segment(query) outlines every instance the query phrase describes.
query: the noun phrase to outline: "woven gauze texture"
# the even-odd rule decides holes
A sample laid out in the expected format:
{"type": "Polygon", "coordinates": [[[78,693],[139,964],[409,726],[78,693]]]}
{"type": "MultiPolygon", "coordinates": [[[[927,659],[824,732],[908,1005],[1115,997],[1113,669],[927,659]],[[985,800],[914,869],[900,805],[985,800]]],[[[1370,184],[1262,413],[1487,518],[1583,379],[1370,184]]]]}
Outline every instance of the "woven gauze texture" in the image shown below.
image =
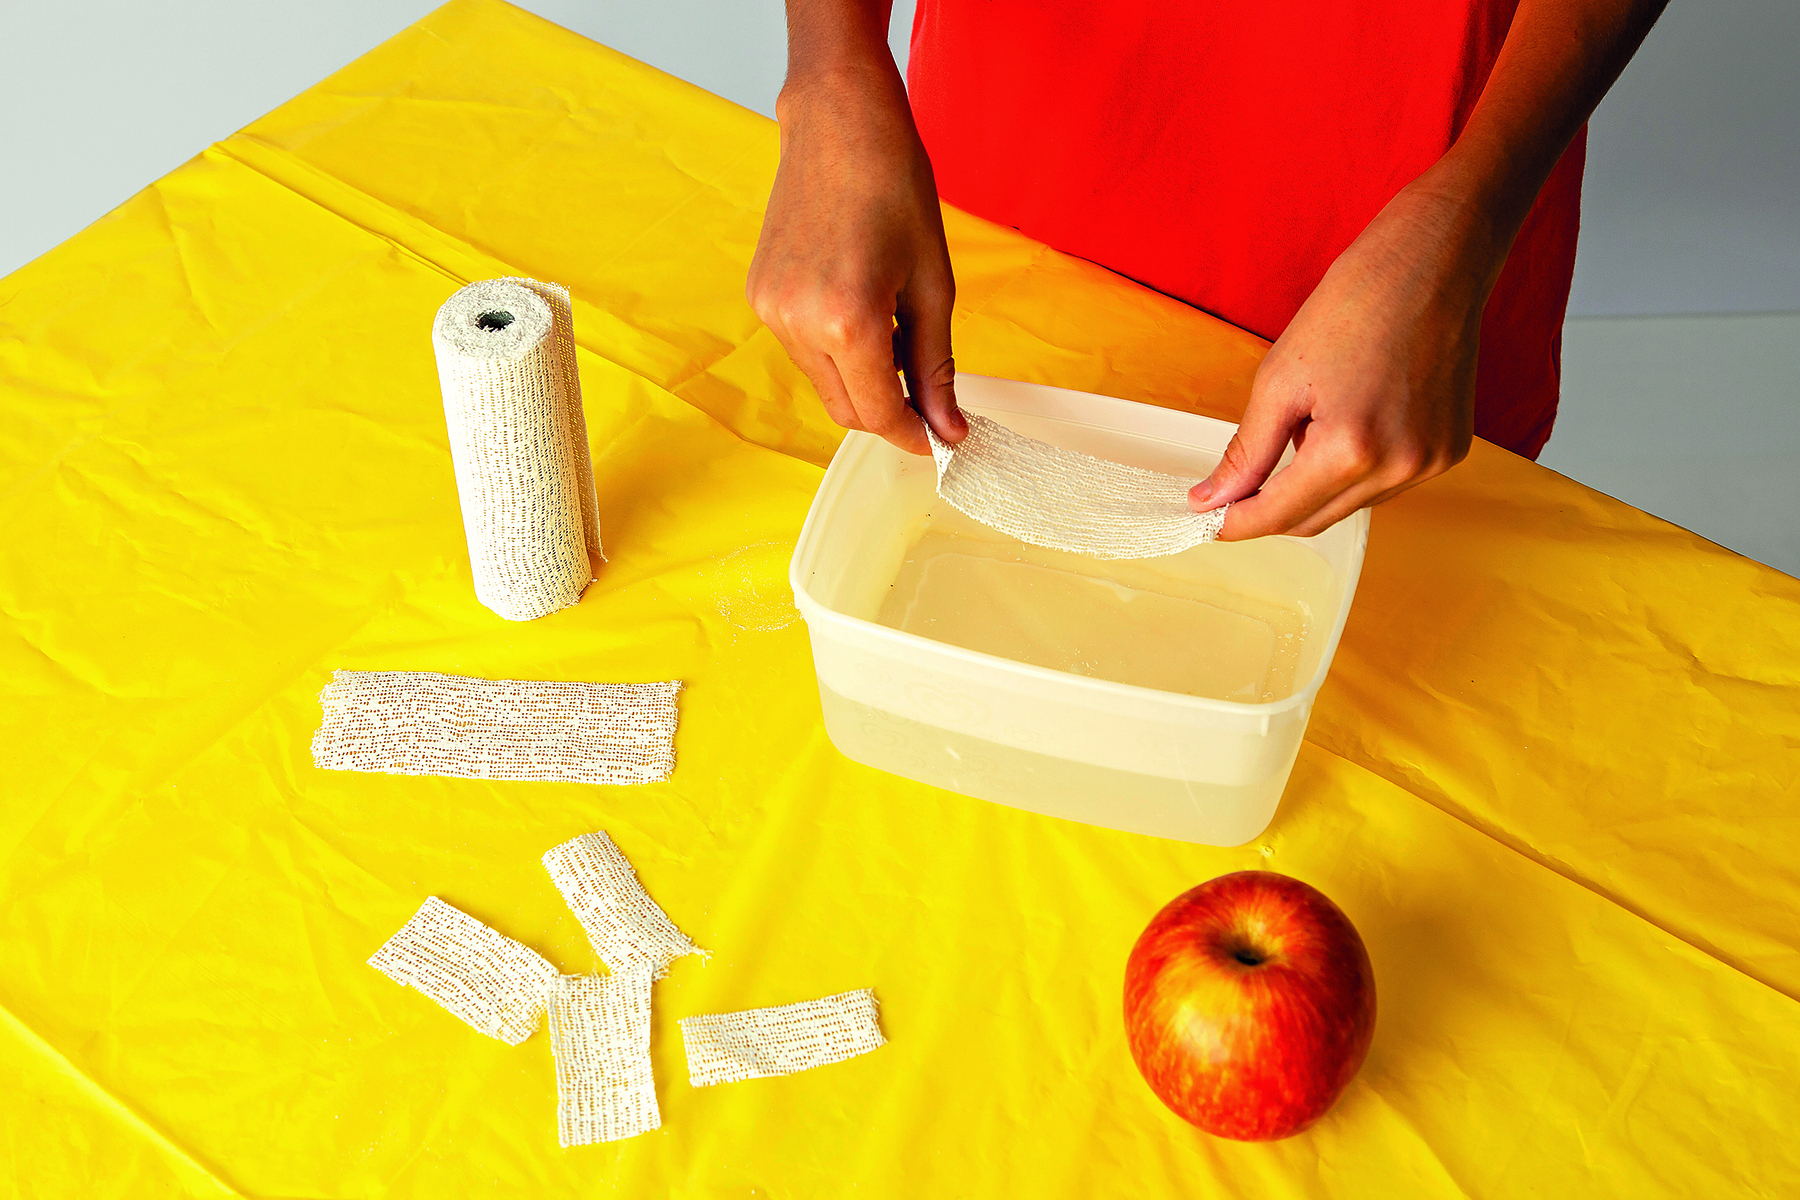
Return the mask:
{"type": "Polygon", "coordinates": [[[564,426],[568,456],[575,464],[584,542],[593,571],[605,560],[599,525],[596,489],[577,365],[571,299],[568,289],[559,284],[522,277],[503,277],[499,282],[518,284],[533,291],[550,307],[552,318],[553,349],[563,384],[563,400],[568,419],[564,426]]]}
{"type": "Polygon", "coordinates": [[[700,951],[647,894],[630,863],[604,831],[579,836],[546,852],[541,860],[567,904],[585,930],[596,953],[614,974],[646,969],[659,978],[674,959],[700,951]]]}
{"type": "Polygon", "coordinates": [[[680,1021],[691,1084],[698,1086],[784,1075],[856,1057],[886,1044],[877,1020],[877,1003],[871,989],[862,989],[802,1003],[722,1014],[690,1017],[680,1021]]]}
{"type": "Polygon", "coordinates": [[[969,413],[969,434],[953,448],[928,431],[938,474],[937,495],[973,519],[1030,544],[1107,559],[1150,558],[1174,554],[1216,539],[1230,505],[1202,514],[1190,509],[1186,492],[1196,482],[1063,449],[1013,431],[984,416],[969,413]]]}
{"type": "Polygon", "coordinates": [[[552,965],[527,947],[500,934],[435,897],[428,897],[415,915],[368,960],[369,964],[400,984],[417,989],[480,1032],[512,1045],[525,1041],[538,1027],[549,988],[560,975],[552,965]]]}
{"type": "Polygon", "coordinates": [[[637,784],[663,780],[673,769],[679,681],[633,684],[493,680],[419,672],[339,671],[319,695],[324,717],[311,745],[315,766],[325,769],[502,780],[562,781],[595,784],[637,784]]]}
{"type": "Polygon", "coordinates": [[[438,311],[432,333],[476,596],[484,604],[507,620],[530,620],[576,603],[601,557],[592,468],[576,370],[570,306],[566,289],[532,280],[502,279],[472,283],[452,295],[438,311]]]}
{"type": "Polygon", "coordinates": [[[561,1145],[567,1147],[622,1140],[660,1127],[650,1051],[651,1013],[651,972],[638,971],[608,976],[560,976],[550,983],[548,1013],[557,1085],[558,1132],[561,1145]]]}

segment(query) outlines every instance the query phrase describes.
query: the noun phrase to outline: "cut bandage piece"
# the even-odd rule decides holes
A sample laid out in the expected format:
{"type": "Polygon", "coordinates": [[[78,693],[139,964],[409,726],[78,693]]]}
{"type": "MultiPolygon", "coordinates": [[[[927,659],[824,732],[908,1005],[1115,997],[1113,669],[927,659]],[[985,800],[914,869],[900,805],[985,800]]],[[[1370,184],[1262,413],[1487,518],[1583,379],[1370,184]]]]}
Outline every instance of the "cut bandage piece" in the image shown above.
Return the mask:
{"type": "Polygon", "coordinates": [[[420,672],[337,671],[320,696],[324,717],[311,745],[315,765],[324,769],[503,780],[560,781],[595,784],[638,784],[663,780],[673,769],[679,681],[638,684],[495,680],[420,672]]]}
{"type": "Polygon", "coordinates": [[[871,989],[862,989],[815,1000],[782,1006],[684,1018],[680,1023],[692,1085],[698,1086],[785,1075],[855,1057],[886,1044],[877,1020],[877,1002],[871,989]]]}
{"type": "Polygon", "coordinates": [[[538,954],[434,897],[428,897],[415,915],[368,960],[369,964],[400,984],[417,989],[480,1032],[512,1045],[525,1041],[539,1026],[547,989],[559,976],[555,968],[538,954]]]}
{"type": "Polygon", "coordinates": [[[702,953],[645,892],[632,866],[605,832],[581,835],[546,852],[541,861],[584,930],[597,954],[614,974],[644,969],[661,978],[670,962],[685,955],[702,953]]]}
{"type": "Polygon", "coordinates": [[[1018,433],[986,417],[970,413],[966,438],[953,448],[927,429],[938,474],[937,495],[971,518],[1029,544],[1107,559],[1151,558],[1171,555],[1217,539],[1229,504],[1202,514],[1190,509],[1187,492],[1197,481],[1112,462],[1058,447],[1018,433]]]}
{"type": "Polygon", "coordinates": [[[565,1147],[622,1140],[660,1127],[650,1053],[651,971],[641,970],[607,976],[560,976],[550,983],[548,1013],[557,1084],[559,1141],[565,1147]]]}

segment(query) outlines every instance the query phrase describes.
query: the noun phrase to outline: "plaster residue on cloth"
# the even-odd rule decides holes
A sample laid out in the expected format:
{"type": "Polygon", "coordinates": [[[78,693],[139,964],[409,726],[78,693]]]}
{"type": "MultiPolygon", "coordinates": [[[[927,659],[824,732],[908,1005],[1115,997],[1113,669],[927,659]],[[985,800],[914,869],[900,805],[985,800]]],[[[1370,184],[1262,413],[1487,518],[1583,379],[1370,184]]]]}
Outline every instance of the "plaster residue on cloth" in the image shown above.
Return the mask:
{"type": "Polygon", "coordinates": [[[504,780],[561,781],[596,784],[637,784],[664,780],[673,769],[679,681],[638,684],[496,680],[418,672],[337,671],[320,696],[324,717],[311,745],[315,766],[325,769],[504,780]]]}
{"type": "Polygon", "coordinates": [[[1217,538],[1229,505],[1201,514],[1190,509],[1187,492],[1196,481],[1113,462],[1058,447],[1018,433],[986,417],[969,412],[967,437],[953,448],[927,429],[938,474],[937,494],[969,517],[1029,544],[1106,559],[1152,558],[1174,554],[1217,538]]]}
{"type": "Polygon", "coordinates": [[[789,1005],[686,1018],[679,1021],[692,1085],[698,1086],[785,1075],[859,1056],[886,1044],[877,1020],[877,1001],[869,988],[789,1005]]]}
{"type": "Polygon", "coordinates": [[[579,836],[546,852],[541,861],[586,933],[595,951],[614,974],[646,970],[654,977],[662,977],[669,963],[685,955],[702,953],[648,895],[629,862],[604,831],[579,836]]]}
{"type": "Polygon", "coordinates": [[[751,633],[770,633],[789,627],[800,619],[787,578],[787,567],[794,550],[792,542],[763,541],[731,552],[702,570],[703,579],[712,590],[714,602],[722,618],[737,629],[751,633]]]}
{"type": "Polygon", "coordinates": [[[431,330],[476,597],[501,617],[529,621],[575,603],[603,560],[591,459],[577,373],[569,293],[560,285],[510,278],[471,283],[451,296],[438,311],[431,330]]]}
{"type": "Polygon", "coordinates": [[[565,1147],[616,1141],[656,1129],[660,1124],[650,1052],[652,972],[641,970],[607,976],[559,976],[549,984],[547,1006],[556,1077],[559,1142],[565,1147]]]}
{"type": "Polygon", "coordinates": [[[545,992],[559,973],[538,954],[434,897],[428,897],[414,916],[369,959],[369,964],[399,983],[417,989],[480,1032],[512,1045],[525,1041],[538,1027],[545,1004],[545,992]]]}

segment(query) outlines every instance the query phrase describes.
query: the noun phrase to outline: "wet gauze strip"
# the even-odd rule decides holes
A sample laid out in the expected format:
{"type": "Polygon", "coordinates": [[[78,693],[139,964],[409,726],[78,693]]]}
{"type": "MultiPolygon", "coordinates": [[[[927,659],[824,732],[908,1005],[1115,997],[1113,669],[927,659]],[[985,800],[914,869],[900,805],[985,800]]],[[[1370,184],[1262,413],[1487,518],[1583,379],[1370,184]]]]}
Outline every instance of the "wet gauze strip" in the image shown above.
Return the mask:
{"type": "Polygon", "coordinates": [[[399,983],[417,989],[480,1032],[512,1045],[523,1042],[538,1028],[547,990],[560,973],[540,955],[436,898],[429,896],[415,915],[368,960],[369,964],[399,983]]]}
{"type": "Polygon", "coordinates": [[[439,309],[432,330],[451,451],[477,598],[501,617],[528,621],[576,603],[602,557],[593,475],[575,361],[571,311],[567,289],[533,280],[501,279],[472,283],[457,292],[439,309]]]}
{"type": "Polygon", "coordinates": [[[937,495],[971,518],[1029,544],[1107,559],[1151,558],[1175,554],[1217,538],[1229,504],[1203,514],[1192,511],[1186,492],[1197,481],[1112,462],[1058,447],[1018,433],[986,417],[969,412],[967,437],[953,448],[927,429],[938,474],[937,495]]]}
{"type": "Polygon", "coordinates": [[[650,1051],[651,1011],[651,972],[638,971],[608,976],[560,976],[550,983],[548,1011],[557,1087],[557,1114],[560,1145],[567,1147],[622,1140],[660,1127],[650,1051]]]}
{"type": "Polygon", "coordinates": [[[645,969],[660,978],[674,959],[700,952],[644,890],[633,867],[605,832],[595,832],[577,837],[546,852],[542,863],[587,934],[595,951],[614,974],[645,969]]]}
{"type": "Polygon", "coordinates": [[[620,684],[494,680],[420,672],[337,671],[320,696],[324,716],[312,744],[313,762],[325,769],[504,780],[562,781],[595,784],[636,784],[663,780],[672,771],[679,681],[620,684]]]}
{"type": "Polygon", "coordinates": [[[802,1003],[721,1014],[690,1017],[679,1021],[692,1085],[699,1086],[784,1075],[856,1057],[886,1044],[877,1020],[877,1003],[871,989],[862,989],[802,1003]]]}

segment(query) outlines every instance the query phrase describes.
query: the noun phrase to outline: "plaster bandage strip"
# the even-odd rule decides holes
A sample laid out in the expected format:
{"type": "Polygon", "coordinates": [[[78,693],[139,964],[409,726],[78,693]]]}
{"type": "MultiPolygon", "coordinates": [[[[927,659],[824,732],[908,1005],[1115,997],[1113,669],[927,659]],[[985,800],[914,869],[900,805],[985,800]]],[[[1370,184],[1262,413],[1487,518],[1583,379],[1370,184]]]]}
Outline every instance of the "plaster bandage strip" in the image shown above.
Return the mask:
{"type": "Polygon", "coordinates": [[[877,1003],[871,989],[862,989],[807,1002],[722,1014],[690,1017],[679,1021],[692,1085],[699,1086],[789,1074],[859,1056],[886,1044],[877,1020],[877,1003]]]}
{"type": "Polygon", "coordinates": [[[525,1041],[538,1028],[548,987],[560,976],[553,966],[530,949],[500,934],[435,897],[428,897],[416,914],[367,961],[397,983],[417,989],[480,1032],[512,1045],[525,1041]]]}
{"type": "Polygon", "coordinates": [[[640,971],[608,976],[561,976],[550,983],[548,1014],[557,1085],[558,1141],[565,1147],[622,1140],[660,1127],[650,1051],[651,973],[640,971]]]}
{"type": "Polygon", "coordinates": [[[324,717],[311,745],[315,765],[323,769],[502,780],[559,781],[611,785],[648,783],[665,779],[673,769],[679,681],[633,684],[493,680],[419,672],[337,672],[320,696],[324,717]]]}
{"type": "Polygon", "coordinates": [[[614,974],[644,970],[659,978],[674,959],[701,952],[646,893],[632,866],[605,832],[595,832],[577,837],[546,852],[541,861],[588,936],[595,951],[614,974]]]}
{"type": "Polygon", "coordinates": [[[986,417],[968,413],[969,435],[952,448],[927,428],[938,473],[937,494],[960,511],[982,523],[1029,544],[1107,559],[1151,558],[1175,554],[1218,538],[1229,504],[1203,514],[1191,510],[1186,492],[1197,481],[1112,462],[1058,447],[1018,433],[986,417]]]}
{"type": "Polygon", "coordinates": [[[532,280],[502,279],[472,283],[452,295],[437,312],[432,331],[450,443],[477,599],[501,616],[513,620],[531,620],[575,603],[602,559],[591,462],[575,364],[571,311],[566,289],[532,280]]]}

